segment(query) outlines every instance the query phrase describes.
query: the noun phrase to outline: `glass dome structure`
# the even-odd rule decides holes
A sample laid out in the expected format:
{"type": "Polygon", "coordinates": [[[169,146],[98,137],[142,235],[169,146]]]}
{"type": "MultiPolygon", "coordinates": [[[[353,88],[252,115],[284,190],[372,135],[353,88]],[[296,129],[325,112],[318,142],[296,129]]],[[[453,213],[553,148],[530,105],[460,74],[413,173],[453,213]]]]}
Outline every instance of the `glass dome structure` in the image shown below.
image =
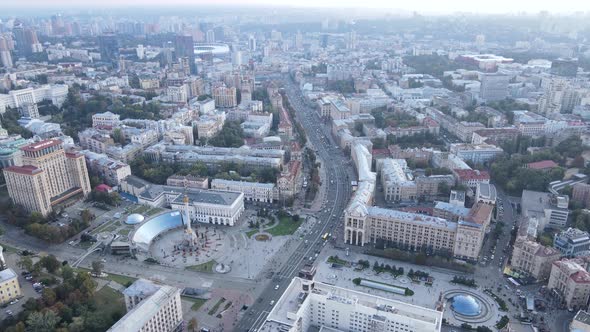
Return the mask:
{"type": "Polygon", "coordinates": [[[125,223],[129,225],[133,225],[138,224],[144,221],[144,216],[140,214],[135,213],[130,215],[129,215],[126,220],[125,223]]]}
{"type": "Polygon", "coordinates": [[[482,311],[481,304],[473,296],[469,295],[457,295],[451,298],[451,309],[455,312],[461,315],[466,316],[475,316],[480,315],[482,311]]]}

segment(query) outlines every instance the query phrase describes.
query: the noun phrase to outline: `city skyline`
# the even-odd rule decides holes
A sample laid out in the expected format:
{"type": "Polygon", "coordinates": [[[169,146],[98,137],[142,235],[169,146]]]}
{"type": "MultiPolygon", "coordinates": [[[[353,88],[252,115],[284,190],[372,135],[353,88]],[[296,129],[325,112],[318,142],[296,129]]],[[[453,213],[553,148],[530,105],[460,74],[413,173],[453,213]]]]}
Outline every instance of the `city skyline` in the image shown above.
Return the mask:
{"type": "Polygon", "coordinates": [[[582,13],[590,11],[590,4],[572,0],[568,0],[557,2],[548,0],[534,1],[530,0],[517,2],[506,0],[502,0],[491,2],[474,2],[462,0],[447,1],[443,3],[435,0],[420,0],[409,2],[393,2],[385,0],[368,0],[361,3],[356,0],[322,0],[318,1],[308,0],[289,0],[278,3],[268,0],[251,0],[247,1],[227,0],[174,0],[168,1],[164,4],[158,0],[149,0],[143,1],[127,0],[123,1],[111,0],[98,1],[94,2],[88,1],[81,3],[77,1],[65,0],[52,1],[51,4],[41,0],[29,0],[24,2],[5,4],[5,8],[28,9],[52,8],[57,10],[127,8],[134,8],[139,7],[146,9],[161,7],[170,9],[174,6],[195,8],[200,6],[215,7],[233,7],[233,9],[259,7],[271,7],[280,8],[284,7],[299,8],[330,9],[346,9],[357,8],[372,11],[382,9],[402,13],[418,13],[440,15],[455,13],[490,14],[517,14],[521,13],[534,14],[545,12],[561,14],[582,13]]]}

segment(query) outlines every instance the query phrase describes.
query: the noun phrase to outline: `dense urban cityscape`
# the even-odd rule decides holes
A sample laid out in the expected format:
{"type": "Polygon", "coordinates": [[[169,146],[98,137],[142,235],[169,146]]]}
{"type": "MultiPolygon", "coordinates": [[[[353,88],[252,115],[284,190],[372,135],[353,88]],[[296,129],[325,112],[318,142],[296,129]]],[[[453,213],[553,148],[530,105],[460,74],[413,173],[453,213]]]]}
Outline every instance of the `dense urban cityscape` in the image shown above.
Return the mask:
{"type": "Polygon", "coordinates": [[[527,10],[500,1],[494,11],[453,10],[459,1],[443,11],[407,4],[401,9],[379,2],[340,7],[328,1],[265,5],[261,2],[147,1],[142,6],[130,1],[83,2],[70,6],[67,1],[26,0],[0,6],[0,332],[242,331],[255,332],[414,332],[503,331],[590,332],[590,7],[582,2],[560,13],[526,0],[527,10]]]}

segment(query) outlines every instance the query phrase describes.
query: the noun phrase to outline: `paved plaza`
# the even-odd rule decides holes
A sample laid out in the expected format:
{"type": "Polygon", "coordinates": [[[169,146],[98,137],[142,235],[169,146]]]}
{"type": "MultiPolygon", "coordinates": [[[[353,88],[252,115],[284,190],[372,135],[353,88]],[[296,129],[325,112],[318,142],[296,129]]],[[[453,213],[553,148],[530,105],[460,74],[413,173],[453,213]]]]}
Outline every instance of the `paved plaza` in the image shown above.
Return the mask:
{"type": "Polygon", "coordinates": [[[403,262],[351,252],[347,256],[344,250],[329,248],[323,251],[319,259],[315,279],[319,281],[334,285],[384,297],[428,308],[435,309],[440,296],[461,294],[471,295],[481,302],[484,312],[476,318],[460,317],[451,310],[449,301],[445,301],[444,318],[452,325],[459,326],[466,321],[474,326],[484,325],[493,328],[498,320],[509,313],[498,310],[495,300],[485,293],[482,287],[474,288],[451,283],[453,277],[462,273],[426,266],[420,266],[403,262]],[[361,286],[354,285],[353,278],[362,278],[401,287],[406,287],[413,291],[415,295],[407,296],[361,286]],[[354,267],[341,267],[335,268],[326,260],[331,256],[337,256],[341,259],[353,263],[363,260],[368,260],[371,266],[361,271],[355,271],[354,267]],[[394,265],[398,268],[403,267],[405,275],[396,278],[388,272],[378,273],[372,270],[375,262],[394,265]],[[426,272],[434,279],[431,287],[423,282],[413,282],[406,276],[411,269],[415,271],[419,270],[426,272]]]}

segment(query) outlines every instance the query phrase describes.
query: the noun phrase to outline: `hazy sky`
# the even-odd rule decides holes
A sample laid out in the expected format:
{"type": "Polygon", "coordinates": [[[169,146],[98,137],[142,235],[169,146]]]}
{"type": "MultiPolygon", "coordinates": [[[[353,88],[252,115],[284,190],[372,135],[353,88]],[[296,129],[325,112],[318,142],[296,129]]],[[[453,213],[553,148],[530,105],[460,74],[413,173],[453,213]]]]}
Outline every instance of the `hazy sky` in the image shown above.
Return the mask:
{"type": "Polygon", "coordinates": [[[580,11],[590,11],[590,1],[586,0],[494,0],[490,1],[464,0],[348,0],[222,0],[22,0],[18,1],[8,0],[0,0],[0,9],[4,5],[15,7],[24,7],[28,6],[35,7],[82,7],[89,6],[93,7],[152,6],[194,5],[277,5],[315,7],[354,7],[398,9],[422,12],[435,12],[444,13],[460,11],[464,12],[487,13],[525,12],[536,13],[542,10],[557,13],[580,11]]]}

